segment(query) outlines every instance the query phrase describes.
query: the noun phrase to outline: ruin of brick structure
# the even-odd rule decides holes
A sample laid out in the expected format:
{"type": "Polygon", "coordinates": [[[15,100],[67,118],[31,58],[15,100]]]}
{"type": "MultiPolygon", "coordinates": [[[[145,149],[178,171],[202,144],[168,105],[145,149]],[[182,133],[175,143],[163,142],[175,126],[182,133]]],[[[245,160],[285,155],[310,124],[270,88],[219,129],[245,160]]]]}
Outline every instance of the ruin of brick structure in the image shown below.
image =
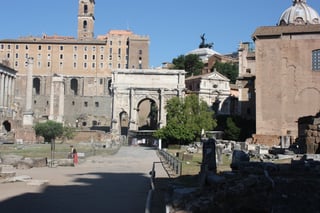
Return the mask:
{"type": "Polygon", "coordinates": [[[300,148],[302,152],[302,153],[313,154],[320,154],[320,113],[319,113],[315,116],[307,116],[299,118],[298,122],[299,136],[298,140],[300,148]]]}

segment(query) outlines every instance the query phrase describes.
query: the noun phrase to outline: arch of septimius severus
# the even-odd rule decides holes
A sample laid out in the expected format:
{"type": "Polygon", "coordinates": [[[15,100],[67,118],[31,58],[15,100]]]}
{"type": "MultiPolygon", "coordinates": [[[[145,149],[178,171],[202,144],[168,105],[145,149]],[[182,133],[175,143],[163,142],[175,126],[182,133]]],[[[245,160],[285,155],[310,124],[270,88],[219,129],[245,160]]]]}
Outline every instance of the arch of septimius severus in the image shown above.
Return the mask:
{"type": "Polygon", "coordinates": [[[129,70],[126,69],[122,70],[116,70],[112,72],[112,83],[111,88],[113,93],[112,106],[112,119],[111,130],[112,132],[121,134],[121,128],[128,125],[129,131],[136,131],[140,129],[144,126],[155,127],[154,129],[159,128],[166,125],[166,114],[165,107],[167,100],[173,97],[183,97],[185,88],[185,70],[156,70],[152,69],[136,70],[129,70]]]}

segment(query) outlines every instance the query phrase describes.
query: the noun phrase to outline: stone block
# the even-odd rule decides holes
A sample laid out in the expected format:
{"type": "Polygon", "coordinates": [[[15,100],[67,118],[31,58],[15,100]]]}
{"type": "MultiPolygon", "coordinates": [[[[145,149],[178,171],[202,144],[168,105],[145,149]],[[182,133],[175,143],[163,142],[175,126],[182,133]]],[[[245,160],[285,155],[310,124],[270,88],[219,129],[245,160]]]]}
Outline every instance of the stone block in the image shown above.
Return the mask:
{"type": "Polygon", "coordinates": [[[14,177],[16,174],[16,172],[1,172],[0,175],[1,178],[6,178],[4,179],[14,177]]]}

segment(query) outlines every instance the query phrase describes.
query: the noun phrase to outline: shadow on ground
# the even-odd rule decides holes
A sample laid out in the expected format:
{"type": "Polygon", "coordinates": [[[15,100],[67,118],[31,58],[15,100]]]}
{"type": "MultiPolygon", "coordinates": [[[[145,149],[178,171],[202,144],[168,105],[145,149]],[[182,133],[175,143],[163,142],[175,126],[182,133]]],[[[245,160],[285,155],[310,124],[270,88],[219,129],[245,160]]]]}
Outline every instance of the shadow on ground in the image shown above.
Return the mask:
{"type": "MultiPolygon", "coordinates": [[[[93,212],[96,213],[116,212],[127,213],[140,213],[145,211],[146,200],[148,192],[150,188],[150,178],[138,173],[88,173],[84,174],[78,174],[74,175],[74,182],[64,186],[46,186],[41,193],[27,193],[11,198],[0,203],[0,212],[19,213],[25,212],[40,213],[64,213],[68,212],[87,213],[93,212]]],[[[157,213],[164,212],[164,206],[162,209],[161,206],[163,201],[162,194],[158,193],[156,196],[157,213]]]]}

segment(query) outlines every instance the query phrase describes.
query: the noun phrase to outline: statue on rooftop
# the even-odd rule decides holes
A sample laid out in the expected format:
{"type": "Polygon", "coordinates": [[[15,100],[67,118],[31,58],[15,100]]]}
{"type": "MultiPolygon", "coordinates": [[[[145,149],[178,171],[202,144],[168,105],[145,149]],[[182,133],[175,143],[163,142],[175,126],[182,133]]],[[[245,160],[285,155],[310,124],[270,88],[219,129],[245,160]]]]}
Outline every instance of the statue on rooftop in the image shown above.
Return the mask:
{"type": "Polygon", "coordinates": [[[199,46],[199,48],[210,48],[211,49],[213,47],[213,43],[208,43],[204,42],[206,41],[205,37],[205,33],[203,33],[200,37],[202,41],[201,42],[199,46]]]}

